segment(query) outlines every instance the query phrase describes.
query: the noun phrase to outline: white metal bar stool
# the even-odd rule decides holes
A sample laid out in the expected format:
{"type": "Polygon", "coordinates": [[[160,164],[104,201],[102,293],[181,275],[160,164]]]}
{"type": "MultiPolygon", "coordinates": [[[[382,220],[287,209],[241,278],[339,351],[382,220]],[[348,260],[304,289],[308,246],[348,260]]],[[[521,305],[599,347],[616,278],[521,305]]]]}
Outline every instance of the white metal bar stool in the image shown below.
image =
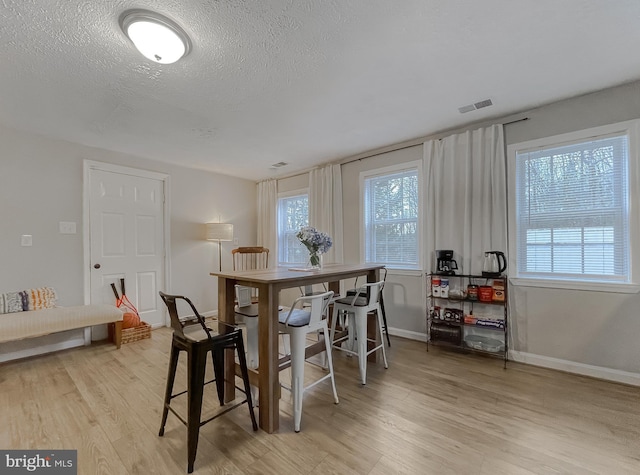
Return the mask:
{"type": "Polygon", "coordinates": [[[309,296],[301,296],[296,299],[290,309],[279,312],[279,331],[290,335],[291,355],[291,387],[286,389],[290,389],[293,395],[294,417],[294,430],[299,433],[301,420],[303,392],[330,377],[335,403],[339,403],[335,382],[331,353],[331,345],[326,317],[328,306],[334,293],[330,291],[321,294],[309,296]],[[327,365],[329,373],[306,387],[304,385],[304,367],[306,359],[305,353],[306,349],[306,337],[308,333],[312,333],[322,331],[323,339],[325,343],[327,365]]]}
{"type": "Polygon", "coordinates": [[[383,331],[381,317],[382,313],[380,305],[380,299],[384,281],[365,284],[358,289],[354,295],[335,300],[334,305],[331,332],[332,344],[334,348],[347,353],[358,356],[361,381],[364,386],[366,383],[367,355],[381,349],[385,368],[388,368],[385,346],[382,340],[379,345],[375,340],[367,338],[367,315],[371,312],[375,312],[377,324],[382,337],[383,331]],[[348,317],[348,335],[335,340],[336,324],[341,312],[346,313],[348,317]],[[369,342],[373,342],[374,346],[368,351],[367,347],[369,342]],[[345,340],[349,343],[343,348],[345,340]]]}

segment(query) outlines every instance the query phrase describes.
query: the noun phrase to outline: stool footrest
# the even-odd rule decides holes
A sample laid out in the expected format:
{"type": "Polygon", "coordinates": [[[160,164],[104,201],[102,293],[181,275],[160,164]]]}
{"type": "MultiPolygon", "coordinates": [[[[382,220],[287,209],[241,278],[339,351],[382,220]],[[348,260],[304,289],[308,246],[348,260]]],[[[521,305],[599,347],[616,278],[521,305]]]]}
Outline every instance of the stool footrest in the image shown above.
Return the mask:
{"type": "Polygon", "coordinates": [[[243,404],[248,403],[247,399],[244,400],[232,406],[228,407],[224,410],[217,414],[211,417],[210,418],[200,422],[200,427],[213,420],[240,406],[243,404]]]}

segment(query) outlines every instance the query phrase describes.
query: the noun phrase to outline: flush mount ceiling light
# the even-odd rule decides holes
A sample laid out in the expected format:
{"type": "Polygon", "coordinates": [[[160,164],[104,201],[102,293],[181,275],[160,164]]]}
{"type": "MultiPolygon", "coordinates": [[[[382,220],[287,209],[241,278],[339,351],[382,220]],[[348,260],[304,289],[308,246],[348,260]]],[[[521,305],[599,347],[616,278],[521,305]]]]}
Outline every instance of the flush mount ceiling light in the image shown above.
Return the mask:
{"type": "Polygon", "coordinates": [[[157,13],[145,10],[127,10],[120,17],[120,25],[123,31],[141,53],[150,60],[163,64],[172,64],[188,54],[191,48],[191,41],[182,28],[171,20],[157,13]]]}

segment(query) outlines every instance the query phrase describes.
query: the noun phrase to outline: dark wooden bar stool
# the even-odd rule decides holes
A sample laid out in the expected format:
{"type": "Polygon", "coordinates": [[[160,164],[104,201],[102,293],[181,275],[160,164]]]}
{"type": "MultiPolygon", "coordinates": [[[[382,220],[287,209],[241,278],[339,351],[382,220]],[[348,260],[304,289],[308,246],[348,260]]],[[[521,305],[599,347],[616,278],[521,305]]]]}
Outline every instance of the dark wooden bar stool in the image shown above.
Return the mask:
{"type": "Polygon", "coordinates": [[[248,405],[254,432],[258,429],[252,401],[244,347],[241,329],[218,321],[219,332],[215,332],[206,326],[205,321],[188,298],[181,296],[159,293],[168,309],[173,330],[173,335],[161,426],[158,436],[163,436],[169,410],[175,414],[181,422],[187,426],[188,473],[193,472],[199,436],[199,427],[245,403],[248,405]],[[225,350],[235,350],[238,356],[244,388],[236,388],[245,393],[246,399],[203,421],[200,420],[201,416],[204,385],[215,381],[220,405],[224,405],[224,364],[225,350]],[[187,371],[188,375],[187,390],[176,394],[172,394],[180,351],[187,352],[187,371]],[[177,300],[183,300],[191,307],[198,322],[184,322],[178,317],[177,300]],[[186,420],[173,409],[170,404],[172,399],[187,393],[187,416],[186,420]],[[208,352],[211,352],[214,372],[214,380],[205,382],[206,361],[208,352]]]}

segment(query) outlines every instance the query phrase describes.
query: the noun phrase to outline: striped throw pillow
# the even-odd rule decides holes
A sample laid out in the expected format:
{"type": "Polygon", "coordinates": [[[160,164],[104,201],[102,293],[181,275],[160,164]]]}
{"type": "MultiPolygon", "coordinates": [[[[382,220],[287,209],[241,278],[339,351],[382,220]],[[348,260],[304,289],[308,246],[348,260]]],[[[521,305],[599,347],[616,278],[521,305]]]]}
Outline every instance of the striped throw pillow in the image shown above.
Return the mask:
{"type": "Polygon", "coordinates": [[[56,306],[57,296],[55,290],[50,287],[29,289],[25,291],[28,297],[28,310],[37,310],[55,307],[56,306]]]}

